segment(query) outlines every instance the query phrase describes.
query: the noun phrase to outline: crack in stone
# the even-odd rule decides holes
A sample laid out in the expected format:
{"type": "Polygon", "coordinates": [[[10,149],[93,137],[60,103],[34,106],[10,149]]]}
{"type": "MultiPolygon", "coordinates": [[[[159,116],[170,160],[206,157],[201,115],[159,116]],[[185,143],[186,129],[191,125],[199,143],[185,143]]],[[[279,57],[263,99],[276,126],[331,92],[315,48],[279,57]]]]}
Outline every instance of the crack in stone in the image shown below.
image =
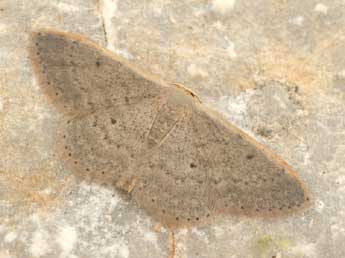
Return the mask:
{"type": "Polygon", "coordinates": [[[102,29],[103,27],[104,38],[106,46],[108,46],[108,38],[106,29],[103,15],[101,15],[102,19],[102,29]]]}
{"type": "Polygon", "coordinates": [[[104,8],[104,4],[103,0],[99,0],[97,3],[97,7],[98,11],[100,14],[100,15],[102,22],[102,26],[104,37],[104,39],[106,47],[108,46],[108,37],[106,28],[105,24],[104,13],[102,9],[104,8]]]}

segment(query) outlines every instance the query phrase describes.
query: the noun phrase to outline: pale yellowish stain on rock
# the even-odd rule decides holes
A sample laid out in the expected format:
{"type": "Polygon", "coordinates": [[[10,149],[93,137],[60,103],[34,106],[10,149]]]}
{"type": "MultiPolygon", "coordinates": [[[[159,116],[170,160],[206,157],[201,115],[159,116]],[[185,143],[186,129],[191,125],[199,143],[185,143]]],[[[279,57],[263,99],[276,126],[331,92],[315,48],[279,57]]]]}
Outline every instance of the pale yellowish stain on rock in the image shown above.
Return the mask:
{"type": "Polygon", "coordinates": [[[279,42],[273,42],[259,52],[255,57],[255,65],[240,66],[238,71],[228,79],[239,85],[242,90],[247,89],[252,89],[256,88],[259,81],[263,82],[268,81],[278,81],[287,85],[294,86],[298,86],[301,91],[307,97],[317,92],[327,90],[331,85],[333,77],[332,69],[332,64],[329,57],[331,49],[335,47],[339,40],[344,35],[336,35],[333,38],[321,41],[311,52],[306,54],[305,51],[293,50],[289,49],[288,46],[279,42]]]}
{"type": "Polygon", "coordinates": [[[50,168],[42,168],[35,171],[0,171],[0,185],[6,190],[0,198],[3,199],[15,206],[17,206],[16,213],[23,213],[23,216],[35,213],[46,213],[63,201],[68,184],[68,179],[64,180],[58,180],[57,175],[50,168]]]}
{"type": "Polygon", "coordinates": [[[325,88],[329,83],[331,79],[326,69],[326,67],[319,62],[317,54],[307,56],[301,53],[292,53],[285,45],[274,45],[273,47],[262,51],[257,58],[259,66],[266,80],[273,80],[286,82],[287,84],[299,86],[305,93],[311,93],[314,88],[325,88]]]}

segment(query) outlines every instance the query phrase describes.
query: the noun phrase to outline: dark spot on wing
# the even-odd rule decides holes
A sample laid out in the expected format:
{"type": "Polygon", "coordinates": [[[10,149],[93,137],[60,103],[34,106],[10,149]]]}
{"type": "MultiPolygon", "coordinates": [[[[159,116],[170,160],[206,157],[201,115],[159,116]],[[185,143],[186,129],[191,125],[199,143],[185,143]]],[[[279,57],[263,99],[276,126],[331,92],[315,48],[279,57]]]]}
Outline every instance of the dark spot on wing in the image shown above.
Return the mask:
{"type": "Polygon", "coordinates": [[[246,157],[248,160],[253,159],[255,155],[253,154],[249,154],[247,155],[246,156],[246,157]]]}
{"type": "Polygon", "coordinates": [[[198,166],[196,164],[192,162],[191,164],[190,162],[190,168],[196,168],[198,166]]]}
{"type": "Polygon", "coordinates": [[[117,120],[112,118],[111,117],[111,122],[112,124],[116,124],[117,122],[117,120]]]}

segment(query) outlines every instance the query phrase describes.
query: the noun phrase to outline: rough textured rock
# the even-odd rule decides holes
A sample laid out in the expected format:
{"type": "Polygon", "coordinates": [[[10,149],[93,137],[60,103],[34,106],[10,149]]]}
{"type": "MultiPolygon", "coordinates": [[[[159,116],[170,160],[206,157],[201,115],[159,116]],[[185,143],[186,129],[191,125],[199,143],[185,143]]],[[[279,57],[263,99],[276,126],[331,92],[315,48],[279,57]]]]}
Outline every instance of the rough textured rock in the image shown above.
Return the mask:
{"type": "Polygon", "coordinates": [[[237,218],[228,218],[207,227],[177,231],[177,257],[239,257],[322,258],[345,257],[345,221],[345,73],[344,42],[345,4],[342,0],[306,1],[267,0],[253,1],[225,0],[201,1],[141,1],[137,0],[71,1],[48,1],[2,0],[0,6],[0,257],[117,257],[121,258],[150,257],[169,257],[169,231],[155,232],[153,221],[121,193],[103,188],[90,182],[79,183],[55,155],[54,148],[57,127],[61,117],[45,98],[32,74],[27,49],[29,32],[34,29],[47,27],[82,34],[168,81],[185,84],[201,96],[204,101],[227,116],[231,121],[277,152],[294,166],[309,187],[314,197],[314,207],[307,212],[283,219],[273,221],[237,218]]]}

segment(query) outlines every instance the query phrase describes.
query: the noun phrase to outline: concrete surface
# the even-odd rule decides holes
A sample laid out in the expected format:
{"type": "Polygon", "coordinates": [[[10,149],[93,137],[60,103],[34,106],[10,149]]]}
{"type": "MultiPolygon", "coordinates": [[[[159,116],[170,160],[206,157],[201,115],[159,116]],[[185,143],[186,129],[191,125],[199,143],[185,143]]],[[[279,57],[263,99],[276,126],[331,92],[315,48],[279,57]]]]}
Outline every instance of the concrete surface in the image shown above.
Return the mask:
{"type": "Polygon", "coordinates": [[[158,258],[170,256],[169,232],[164,228],[159,233],[154,230],[155,222],[129,200],[116,191],[110,191],[90,182],[78,183],[71,173],[55,155],[54,146],[57,125],[61,117],[42,94],[32,73],[27,51],[28,33],[34,29],[47,27],[84,34],[104,46],[169,81],[185,84],[200,95],[205,102],[224,114],[235,124],[267,145],[291,163],[309,186],[314,197],[314,206],[305,213],[275,221],[231,217],[206,227],[176,232],[177,244],[176,257],[252,258],[345,258],[345,165],[345,2],[341,0],[306,1],[268,0],[245,1],[235,0],[156,0],[63,0],[0,0],[0,258],[39,257],[81,258],[94,257],[138,258],[143,257],[158,258]]]}

